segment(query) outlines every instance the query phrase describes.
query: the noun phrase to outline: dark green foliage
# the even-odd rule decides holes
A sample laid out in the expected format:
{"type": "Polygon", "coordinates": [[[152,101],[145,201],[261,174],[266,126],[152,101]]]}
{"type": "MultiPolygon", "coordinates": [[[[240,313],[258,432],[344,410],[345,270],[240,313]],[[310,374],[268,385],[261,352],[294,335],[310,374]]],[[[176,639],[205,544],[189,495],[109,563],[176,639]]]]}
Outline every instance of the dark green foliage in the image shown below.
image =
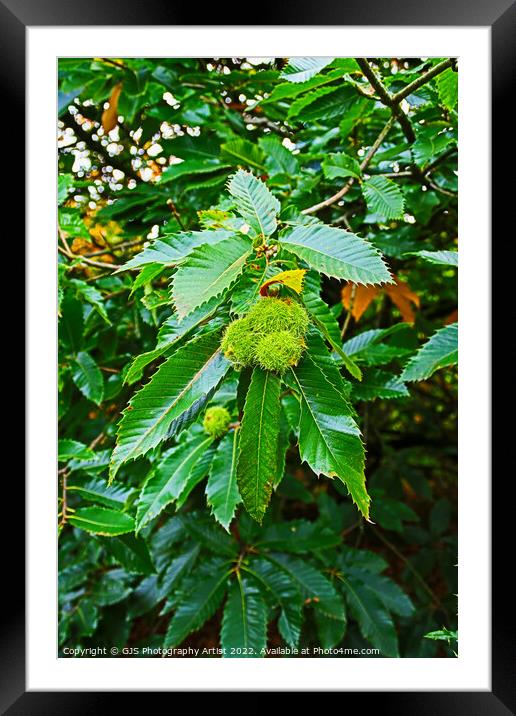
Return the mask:
{"type": "Polygon", "coordinates": [[[276,59],[258,66],[244,59],[61,59],[59,63],[59,189],[59,647],[132,648],[132,656],[180,655],[183,648],[198,649],[198,657],[329,656],[445,657],[456,655],[456,596],[457,197],[457,69],[453,60],[318,58],[276,59]],[[385,100],[386,93],[407,103],[400,114],[385,100]]]}

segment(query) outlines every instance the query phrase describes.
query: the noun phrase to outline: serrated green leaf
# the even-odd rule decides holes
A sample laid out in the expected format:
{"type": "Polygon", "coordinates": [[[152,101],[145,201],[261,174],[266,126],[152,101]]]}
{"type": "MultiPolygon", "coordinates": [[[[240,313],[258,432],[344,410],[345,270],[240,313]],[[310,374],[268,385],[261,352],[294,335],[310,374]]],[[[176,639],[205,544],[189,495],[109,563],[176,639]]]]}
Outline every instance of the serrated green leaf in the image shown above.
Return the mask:
{"type": "Polygon", "coordinates": [[[293,102],[290,108],[287,116],[289,120],[296,119],[302,122],[310,122],[320,119],[326,122],[336,117],[345,115],[347,108],[351,106],[357,99],[357,94],[355,89],[350,85],[321,87],[303,95],[293,102]]]}
{"type": "Polygon", "coordinates": [[[182,320],[174,314],[165,321],[160,328],[157,339],[157,347],[153,350],[135,357],[125,375],[124,380],[125,384],[131,384],[141,379],[145,367],[150,363],[159,358],[176,346],[181,340],[190,334],[211,316],[220,304],[222,297],[214,297],[205,304],[197,308],[182,320]]]}
{"type": "Polygon", "coordinates": [[[298,586],[301,592],[302,598],[317,606],[321,613],[332,619],[342,622],[346,621],[345,607],[342,598],[337,592],[331,582],[318,570],[306,561],[289,555],[275,553],[266,555],[266,559],[279,568],[285,571],[298,586]]]}
{"type": "Polygon", "coordinates": [[[218,525],[211,520],[196,514],[185,514],[180,516],[180,520],[188,534],[206,548],[212,552],[227,558],[236,558],[238,551],[238,546],[233,537],[229,535],[218,525]]]}
{"type": "Polygon", "coordinates": [[[106,549],[124,569],[127,573],[148,575],[153,574],[155,570],[146,542],[142,539],[137,537],[132,533],[116,537],[106,538],[101,538],[101,542],[106,549]]]}
{"type": "Polygon", "coordinates": [[[339,645],[342,641],[345,635],[347,626],[347,621],[338,621],[329,617],[318,609],[316,604],[314,610],[315,623],[317,628],[317,632],[321,647],[325,649],[331,649],[339,645]]]}
{"type": "Polygon", "coordinates": [[[421,250],[423,251],[411,252],[411,255],[416,255],[433,264],[446,265],[457,267],[458,265],[458,251],[431,251],[421,250]]]}
{"type": "Polygon", "coordinates": [[[441,104],[449,110],[453,110],[457,104],[458,98],[458,73],[452,69],[449,68],[437,76],[436,81],[437,88],[441,104]]]}
{"type": "Polygon", "coordinates": [[[221,149],[223,158],[229,160],[238,165],[243,164],[259,170],[264,170],[264,155],[258,146],[246,139],[239,138],[221,145],[221,149]]]}
{"type": "Polygon", "coordinates": [[[84,476],[72,474],[68,479],[67,484],[67,491],[78,494],[82,499],[108,507],[118,509],[125,507],[128,499],[134,493],[133,489],[124,485],[108,485],[105,479],[88,475],[84,476]]]}
{"type": "Polygon", "coordinates": [[[458,361],[458,323],[454,323],[438,330],[418,351],[408,362],[400,378],[404,381],[414,381],[425,380],[431,376],[435,371],[441,368],[456,365],[458,361]]]}
{"type": "Polygon", "coordinates": [[[310,90],[329,83],[341,78],[347,69],[332,69],[327,73],[320,75],[315,75],[310,79],[303,82],[296,83],[288,82],[284,82],[276,84],[269,96],[256,104],[264,105],[290,98],[296,97],[310,90]]]}
{"type": "Polygon", "coordinates": [[[152,283],[152,281],[160,275],[165,269],[164,265],[151,263],[144,266],[139,272],[137,276],[133,281],[131,288],[131,296],[139,288],[143,287],[152,283]]]}
{"type": "Polygon", "coordinates": [[[252,243],[248,238],[242,235],[235,235],[215,245],[203,245],[195,248],[178,269],[172,279],[172,298],[178,315],[181,320],[199,306],[203,305],[212,298],[218,296],[232,284],[243,271],[246,261],[252,250],[252,243]]]}
{"type": "Polygon", "coordinates": [[[73,620],[77,628],[79,636],[90,637],[93,635],[97,628],[99,615],[97,607],[91,597],[87,597],[82,599],[77,603],[73,620]]]}
{"type": "MultiPolygon", "coordinates": [[[[328,341],[333,350],[338,354],[340,361],[345,367],[351,375],[361,382],[362,378],[362,371],[354,361],[344,350],[340,344],[340,330],[338,331],[339,337],[335,340],[333,330],[331,333],[327,330],[329,326],[333,327],[331,321],[339,328],[329,309],[321,299],[320,304],[322,310],[319,310],[319,315],[312,314],[315,324],[324,338],[328,341]],[[324,317],[324,323],[320,318],[324,317]]],[[[341,376],[336,374],[337,367],[335,363],[324,348],[324,344],[321,340],[318,333],[312,330],[310,333],[312,337],[312,344],[317,340],[318,348],[318,358],[317,363],[328,380],[345,396],[349,391],[346,390],[341,376]],[[327,369],[329,369],[334,378],[330,377],[327,369]]]]}
{"type": "Polygon", "coordinates": [[[374,369],[369,371],[365,374],[362,382],[353,386],[352,394],[354,399],[358,400],[367,401],[373,400],[377,398],[388,399],[395,399],[409,396],[410,394],[404,382],[397,376],[385,371],[374,369]]]}
{"type": "Polygon", "coordinates": [[[195,248],[203,244],[213,245],[232,236],[233,232],[219,229],[213,230],[186,232],[164,236],[155,240],[147,247],[123,265],[118,272],[133,268],[138,268],[151,264],[158,264],[164,266],[172,266],[183,260],[195,248]]]}
{"type": "Polygon", "coordinates": [[[363,637],[371,642],[374,647],[379,649],[384,656],[391,657],[399,657],[396,630],[390,615],[376,594],[369,589],[360,581],[348,575],[342,578],[343,586],[349,608],[353,616],[357,621],[363,637]]]}
{"type": "Polygon", "coordinates": [[[253,519],[261,523],[271,496],[272,489],[277,473],[278,439],[280,426],[281,406],[280,400],[281,380],[277,375],[256,367],[253,372],[245,403],[244,414],[241,425],[239,451],[237,465],[237,484],[244,506],[253,519]]]}
{"type": "Polygon", "coordinates": [[[257,233],[266,237],[271,235],[277,228],[276,217],[281,207],[279,202],[273,195],[262,181],[258,179],[252,174],[243,170],[239,170],[231,178],[228,183],[228,190],[235,200],[237,211],[252,228],[257,233]]]}
{"type": "Polygon", "coordinates": [[[210,436],[201,435],[192,440],[182,443],[163,459],[157,467],[155,474],[151,474],[144,486],[140,496],[136,518],[136,529],[137,533],[151,520],[157,517],[165,507],[179,497],[184,487],[190,473],[193,468],[203,455],[213,440],[210,436]]]}
{"type": "Polygon", "coordinates": [[[221,604],[225,591],[225,583],[230,571],[226,569],[209,576],[203,575],[194,583],[195,587],[181,598],[170,622],[164,642],[164,648],[173,648],[177,646],[192,632],[200,629],[207,619],[211,617],[221,604]]]}
{"type": "Polygon", "coordinates": [[[201,174],[208,174],[221,169],[229,169],[229,165],[223,164],[216,159],[189,159],[169,166],[162,172],[160,184],[169,182],[185,176],[189,176],[201,174]]]}
{"type": "Polygon", "coordinates": [[[338,178],[352,177],[357,179],[361,177],[362,173],[359,162],[354,158],[344,153],[336,153],[328,155],[330,156],[322,162],[323,171],[326,178],[332,180],[338,178]]]}
{"type": "Polygon", "coordinates": [[[236,481],[236,466],[239,431],[236,429],[224,436],[216,450],[211,466],[206,488],[207,503],[211,508],[212,513],[215,518],[227,531],[235,513],[236,507],[241,501],[236,481]]]}
{"type": "Polygon", "coordinates": [[[174,434],[192,422],[209,399],[229,369],[231,363],[220,353],[220,333],[211,331],[191,341],[177,351],[162,365],[147,384],[133,396],[118,427],[117,444],[113,453],[110,469],[110,480],[113,480],[120,466],[129,460],[135,459],[157,445],[168,436],[174,434]]]}
{"type": "Polygon", "coordinates": [[[85,397],[98,405],[102,402],[104,394],[104,382],[102,374],[97,364],[88,352],[84,351],[80,351],[77,355],[75,361],[75,365],[72,371],[72,377],[77,387],[85,397]]]}
{"type": "Polygon", "coordinates": [[[58,462],[66,462],[71,459],[74,458],[78,460],[83,460],[90,459],[94,456],[94,452],[83,443],[75,440],[67,439],[59,439],[58,444],[58,462]]]}
{"type": "Polygon", "coordinates": [[[106,311],[103,297],[100,291],[90,284],[89,284],[84,281],[76,279],[70,279],[70,285],[74,287],[78,295],[84,298],[84,300],[91,304],[104,321],[108,324],[111,324],[106,311]]]}
{"type": "Polygon", "coordinates": [[[264,529],[257,543],[260,547],[265,549],[297,554],[305,553],[310,554],[317,550],[331,549],[341,544],[342,540],[339,534],[333,530],[326,527],[317,522],[308,522],[304,520],[291,520],[284,523],[275,523],[264,529]]]}
{"type": "Polygon", "coordinates": [[[157,584],[157,575],[153,574],[144,578],[135,588],[130,596],[127,606],[127,615],[129,619],[141,616],[152,610],[160,599],[160,596],[157,584]]]}
{"type": "Polygon", "coordinates": [[[193,567],[196,561],[200,551],[200,545],[197,544],[183,552],[167,563],[166,567],[163,573],[160,577],[159,582],[160,595],[167,596],[178,587],[181,581],[185,575],[189,574],[193,567]]]}
{"type": "Polygon", "coordinates": [[[69,462],[68,466],[72,473],[79,470],[89,474],[97,475],[103,471],[109,464],[110,454],[111,452],[108,448],[107,450],[97,451],[91,459],[85,460],[76,460],[74,459],[69,462]]]}
{"type": "Polygon", "coordinates": [[[351,568],[376,573],[380,573],[388,568],[388,563],[378,554],[369,550],[353,548],[344,546],[341,550],[339,556],[339,563],[344,572],[351,568]]]}
{"type": "Polygon", "coordinates": [[[398,500],[390,498],[380,493],[374,502],[372,518],[374,523],[378,524],[385,529],[393,530],[402,533],[404,528],[403,521],[417,521],[420,517],[406,504],[398,500]]]}
{"type": "Polygon", "coordinates": [[[414,160],[419,166],[423,166],[437,158],[441,152],[456,140],[454,133],[448,130],[448,123],[441,122],[433,124],[416,125],[416,140],[412,145],[411,149],[414,160]]]}
{"type": "Polygon", "coordinates": [[[303,301],[307,309],[318,322],[324,325],[325,331],[335,343],[340,343],[341,337],[341,333],[337,321],[332,314],[329,307],[326,302],[322,300],[320,296],[321,290],[321,279],[318,273],[311,271],[305,275],[304,284],[304,288],[302,296],[303,301]]]}
{"type": "Polygon", "coordinates": [[[364,516],[368,519],[370,499],[365,486],[364,465],[364,450],[360,437],[360,432],[353,418],[351,408],[334,386],[326,378],[309,354],[305,354],[299,365],[292,369],[292,374],[301,397],[301,411],[299,445],[301,459],[306,462],[317,475],[323,474],[330,477],[338,477],[346,486],[352,498],[364,516]]]}
{"type": "Polygon", "coordinates": [[[270,134],[262,136],[259,140],[259,145],[266,155],[265,164],[270,174],[284,174],[290,177],[294,176],[299,170],[299,163],[297,157],[288,149],[283,144],[278,136],[270,134]]]}
{"type": "Polygon", "coordinates": [[[72,353],[78,353],[82,346],[84,325],[83,308],[81,302],[70,292],[67,291],[61,303],[61,316],[59,322],[59,339],[68,350],[72,353]]]}
{"type": "Polygon", "coordinates": [[[372,329],[364,331],[349,339],[343,344],[343,348],[349,356],[353,356],[358,355],[365,351],[371,346],[392,334],[406,329],[406,324],[398,323],[386,329],[372,329]]]}
{"type": "Polygon", "coordinates": [[[267,620],[266,605],[257,588],[249,579],[239,576],[230,586],[224,610],[221,631],[221,644],[225,658],[255,658],[262,657],[267,641],[267,620]]]}
{"type": "Polygon", "coordinates": [[[305,82],[317,74],[328,65],[332,63],[334,57],[295,57],[290,59],[280,75],[280,78],[295,83],[305,82]]]}
{"type": "Polygon", "coordinates": [[[281,613],[278,623],[279,630],[282,637],[289,646],[296,647],[299,641],[302,624],[302,603],[301,594],[297,584],[283,570],[279,569],[270,562],[262,558],[253,558],[246,569],[271,596],[275,603],[281,607],[281,613]]]}
{"type": "Polygon", "coordinates": [[[127,597],[131,593],[131,588],[128,582],[128,576],[123,569],[113,569],[102,574],[93,587],[92,597],[96,604],[100,606],[106,606],[118,603],[127,597]]]}
{"type": "Polygon", "coordinates": [[[411,600],[393,580],[385,576],[376,573],[358,569],[351,568],[348,574],[352,575],[353,579],[362,582],[363,585],[377,596],[387,610],[400,616],[409,617],[414,614],[415,608],[411,600]]]}
{"type": "Polygon", "coordinates": [[[402,217],[404,208],[404,198],[401,191],[394,181],[386,177],[380,176],[373,176],[362,183],[362,190],[370,212],[379,214],[389,219],[396,219],[402,217]]]}
{"type": "Polygon", "coordinates": [[[292,232],[281,238],[281,245],[303,260],[312,268],[319,272],[331,277],[343,279],[357,283],[374,284],[392,281],[389,271],[380,254],[368,241],[344,230],[320,224],[296,227],[292,232]]]}
{"type": "Polygon", "coordinates": [[[113,510],[101,507],[86,507],[77,509],[72,515],[68,516],[67,521],[74,526],[91,533],[101,535],[114,536],[134,531],[135,526],[133,518],[128,514],[113,510]]]}
{"type": "Polygon", "coordinates": [[[212,444],[206,451],[199,461],[195,464],[187,478],[186,482],[182,491],[178,498],[177,497],[176,509],[180,510],[186,502],[190,494],[193,490],[203,479],[207,477],[215,451],[212,444]]]}

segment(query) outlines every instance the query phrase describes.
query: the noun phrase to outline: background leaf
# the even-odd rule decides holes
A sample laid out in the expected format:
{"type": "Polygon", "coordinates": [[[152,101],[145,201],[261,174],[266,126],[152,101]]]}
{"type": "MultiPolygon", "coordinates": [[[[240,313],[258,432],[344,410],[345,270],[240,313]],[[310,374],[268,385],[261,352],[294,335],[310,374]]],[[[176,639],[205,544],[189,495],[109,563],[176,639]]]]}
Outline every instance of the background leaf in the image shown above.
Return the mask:
{"type": "Polygon", "coordinates": [[[295,57],[289,59],[288,63],[280,76],[287,81],[297,83],[306,81],[318,73],[333,61],[333,57],[295,57]]]}
{"type": "Polygon", "coordinates": [[[265,184],[251,174],[240,169],[229,181],[228,188],[231,195],[235,198],[237,211],[249,223],[256,233],[269,237],[277,228],[276,217],[280,209],[280,205],[277,199],[270,193],[265,184]]]}
{"type": "Polygon", "coordinates": [[[211,507],[213,516],[228,531],[236,509],[241,500],[236,481],[236,469],[239,433],[237,428],[231,432],[226,434],[218,445],[211,467],[206,487],[207,504],[211,507]]]}
{"type": "Polygon", "coordinates": [[[76,355],[75,366],[73,372],[73,378],[76,385],[84,396],[98,405],[102,402],[104,394],[104,382],[102,374],[96,363],[89,353],[85,351],[81,351],[76,355]]]}
{"type": "Polygon", "coordinates": [[[266,606],[258,590],[245,577],[233,581],[229,591],[224,610],[221,632],[221,643],[226,658],[247,656],[252,657],[258,657],[263,656],[262,651],[266,646],[267,627],[266,620],[266,606]]]}
{"type": "Polygon", "coordinates": [[[383,177],[372,177],[363,182],[362,188],[368,207],[371,212],[377,213],[389,219],[395,219],[402,216],[404,208],[404,201],[403,194],[393,180],[383,177]]]}
{"type": "Polygon", "coordinates": [[[93,534],[113,536],[134,531],[134,520],[128,514],[102,507],[84,507],[75,511],[68,519],[71,524],[93,534]]]}
{"type": "Polygon", "coordinates": [[[428,378],[438,369],[456,364],[458,360],[458,324],[454,323],[439,330],[434,334],[406,365],[400,379],[406,381],[411,381],[424,380],[428,378]]]}

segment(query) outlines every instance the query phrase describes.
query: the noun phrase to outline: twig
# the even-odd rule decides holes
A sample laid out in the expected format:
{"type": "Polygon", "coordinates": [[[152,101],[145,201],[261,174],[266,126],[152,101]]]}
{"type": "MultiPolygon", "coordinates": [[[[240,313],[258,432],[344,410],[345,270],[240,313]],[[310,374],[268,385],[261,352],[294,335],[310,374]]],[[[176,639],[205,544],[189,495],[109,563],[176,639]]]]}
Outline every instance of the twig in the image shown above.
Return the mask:
{"type": "Polygon", "coordinates": [[[182,231],[183,229],[183,232],[185,228],[180,216],[180,214],[175,204],[172,199],[168,199],[166,203],[169,207],[174,217],[178,223],[182,231]]]}
{"type": "Polygon", "coordinates": [[[94,450],[99,443],[100,443],[105,436],[105,435],[104,431],[101,431],[91,442],[88,446],[89,450],[94,450]]]}
{"type": "Polygon", "coordinates": [[[429,81],[447,69],[454,66],[455,62],[455,58],[450,58],[436,65],[411,83],[409,84],[403,89],[391,96],[392,102],[397,103],[401,102],[404,99],[429,81]]]}
{"type": "MultiPolygon", "coordinates": [[[[433,67],[412,83],[396,94],[391,95],[365,58],[357,58],[357,62],[361,70],[377,93],[382,103],[387,107],[391,109],[392,115],[398,122],[407,141],[411,144],[416,140],[415,132],[408,118],[401,108],[400,103],[404,98],[442,72],[453,65],[454,59],[446,60],[433,67]]],[[[448,192],[430,181],[422,170],[413,162],[412,167],[413,176],[423,184],[443,194],[448,192]]],[[[455,196],[454,192],[446,195],[455,196]]]]}
{"type": "Polygon", "coordinates": [[[68,468],[66,468],[62,475],[61,481],[62,485],[62,501],[61,518],[58,525],[59,532],[66,523],[67,515],[67,477],[69,476],[70,472],[68,468]]]}
{"type": "Polygon", "coordinates": [[[113,248],[108,248],[81,255],[88,258],[91,257],[98,256],[132,247],[143,244],[148,239],[143,239],[141,238],[120,243],[111,247],[113,248]]]}
{"type": "Polygon", "coordinates": [[[356,292],[357,284],[353,284],[351,291],[350,302],[349,309],[348,309],[341,333],[341,338],[344,338],[346,332],[349,324],[353,309],[356,292]]]}
{"type": "Polygon", "coordinates": [[[289,136],[290,134],[286,127],[276,124],[265,117],[256,117],[245,112],[242,113],[242,117],[246,123],[258,126],[262,125],[268,127],[272,131],[284,137],[289,136]]]}
{"type": "Polygon", "coordinates": [[[444,188],[440,186],[433,181],[426,177],[426,180],[429,186],[429,187],[442,194],[448,196],[457,198],[457,193],[453,191],[444,188]]]}
{"type": "Polygon", "coordinates": [[[81,255],[76,255],[70,252],[70,253],[63,248],[58,246],[58,251],[64,255],[68,258],[72,260],[78,260],[82,263],[95,267],[104,268],[108,267],[114,270],[122,267],[121,265],[95,261],[91,259],[86,258],[81,255]]]}
{"type": "MultiPolygon", "coordinates": [[[[301,213],[306,215],[318,211],[322,208],[329,206],[338,201],[344,196],[346,195],[354,183],[355,179],[352,176],[345,185],[335,194],[327,199],[304,210],[301,213]]],[[[360,165],[362,171],[366,168],[391,128],[394,122],[394,117],[392,115],[367,153],[360,165]]]]}

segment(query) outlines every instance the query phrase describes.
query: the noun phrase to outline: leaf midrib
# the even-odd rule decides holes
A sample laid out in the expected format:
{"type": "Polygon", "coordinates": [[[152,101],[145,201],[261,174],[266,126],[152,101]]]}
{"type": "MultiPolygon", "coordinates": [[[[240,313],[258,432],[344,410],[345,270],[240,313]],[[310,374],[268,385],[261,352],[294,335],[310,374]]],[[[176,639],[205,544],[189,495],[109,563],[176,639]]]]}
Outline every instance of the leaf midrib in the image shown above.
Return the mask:
{"type": "MultiPolygon", "coordinates": [[[[318,254],[324,258],[328,258],[332,260],[337,261],[343,264],[359,270],[369,275],[374,279],[375,276],[372,270],[364,268],[359,264],[339,258],[327,253],[325,253],[319,249],[315,248],[311,245],[289,241],[288,239],[284,239],[281,243],[288,246],[288,245],[314,252],[314,253],[318,254]]],[[[373,253],[381,262],[384,269],[387,270],[380,257],[372,249],[373,253]]],[[[354,234],[352,236],[367,245],[367,242],[354,234]]],[[[375,279],[372,283],[379,283],[379,281],[375,279]]],[[[381,279],[386,281],[389,279],[381,279]]],[[[362,283],[360,280],[358,283],[362,283]]]]}
{"type": "MultiPolygon", "coordinates": [[[[192,449],[192,451],[186,453],[185,457],[180,462],[166,481],[157,494],[152,500],[144,512],[141,520],[139,520],[139,527],[138,531],[147,523],[144,519],[166,491],[168,486],[175,476],[183,469],[185,464],[201,450],[204,446],[210,444],[213,438],[209,437],[202,441],[192,449]]],[[[161,507],[160,512],[163,510],[166,505],[161,507]]],[[[172,501],[177,498],[176,497],[172,497],[172,501]]]]}
{"type": "Polygon", "coordinates": [[[157,427],[161,422],[177,404],[194,384],[202,373],[209,367],[218,354],[220,354],[220,349],[218,348],[194,375],[186,385],[180,392],[176,398],[154,423],[144,433],[139,440],[133,447],[127,456],[124,461],[125,462],[138,450],[144,441],[157,427]]]}

